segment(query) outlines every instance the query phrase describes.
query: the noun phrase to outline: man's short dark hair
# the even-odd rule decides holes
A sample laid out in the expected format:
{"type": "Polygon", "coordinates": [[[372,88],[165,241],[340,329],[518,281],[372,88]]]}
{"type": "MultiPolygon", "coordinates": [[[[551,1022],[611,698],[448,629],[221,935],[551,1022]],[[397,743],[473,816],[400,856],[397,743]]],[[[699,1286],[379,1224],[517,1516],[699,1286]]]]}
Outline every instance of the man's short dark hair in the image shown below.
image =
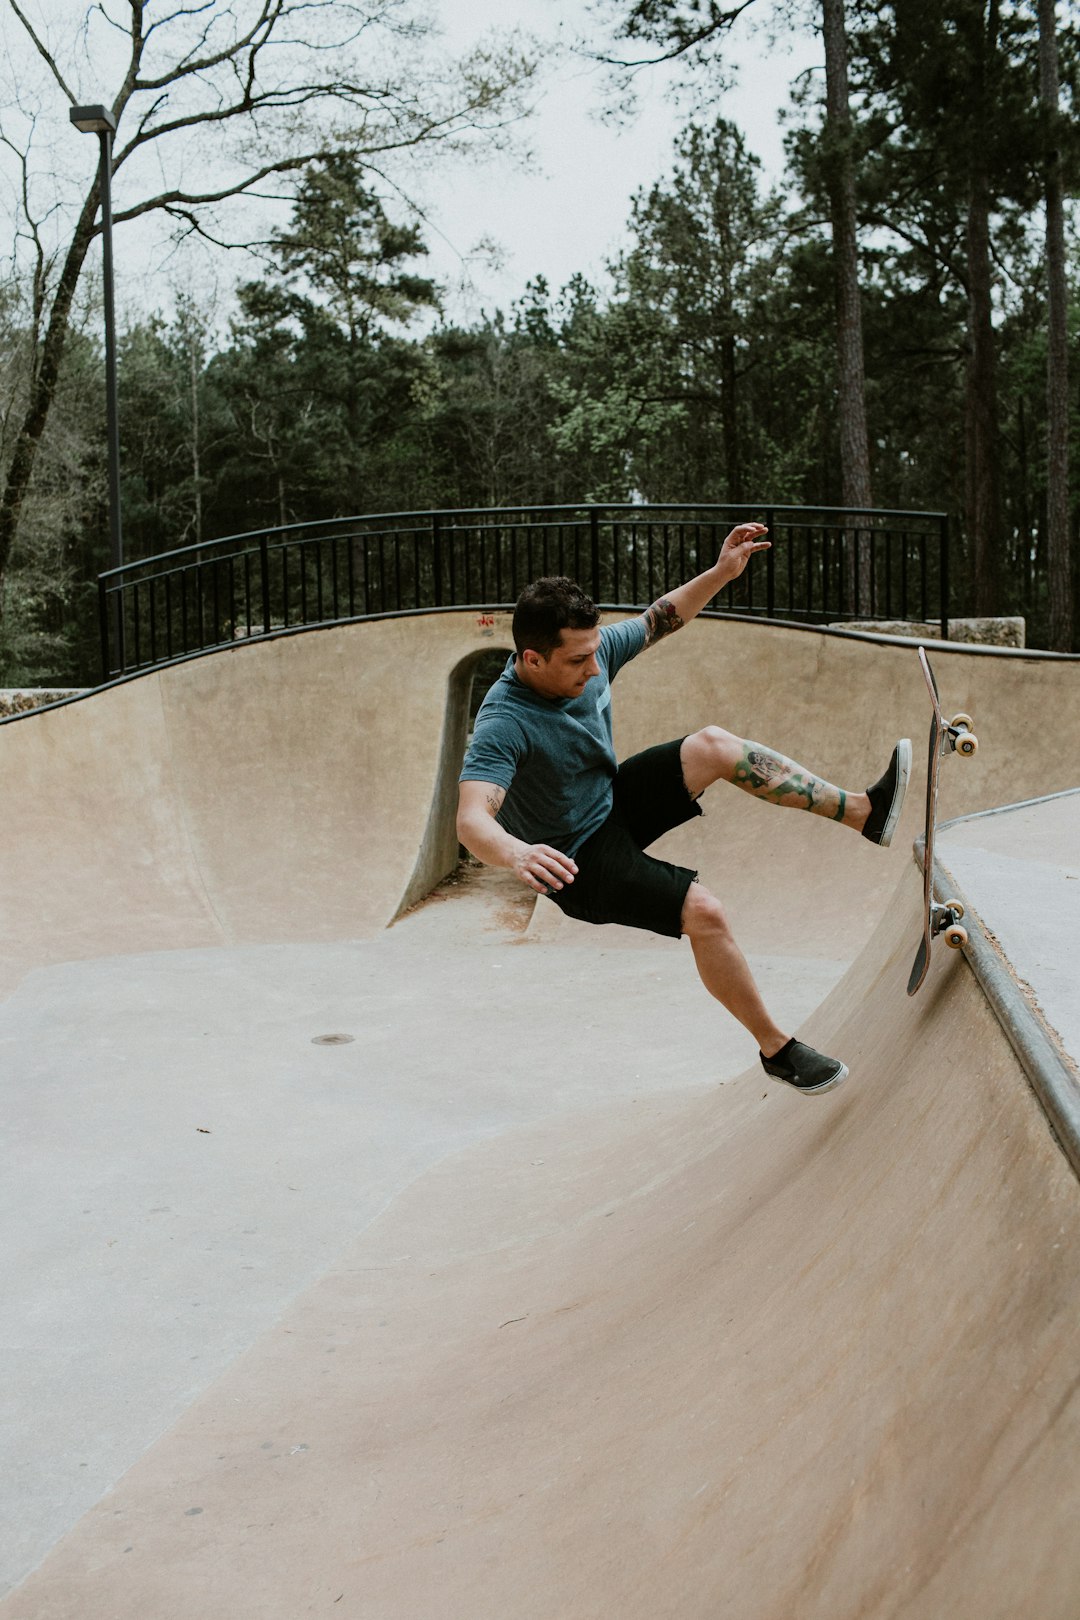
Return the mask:
{"type": "Polygon", "coordinates": [[[564,576],[543,577],[525,588],[518,599],[513,618],[513,633],[516,650],[519,656],[527,649],[534,650],[546,658],[558,646],[563,629],[593,629],[599,621],[600,614],[594,603],[575,582],[564,576]]]}

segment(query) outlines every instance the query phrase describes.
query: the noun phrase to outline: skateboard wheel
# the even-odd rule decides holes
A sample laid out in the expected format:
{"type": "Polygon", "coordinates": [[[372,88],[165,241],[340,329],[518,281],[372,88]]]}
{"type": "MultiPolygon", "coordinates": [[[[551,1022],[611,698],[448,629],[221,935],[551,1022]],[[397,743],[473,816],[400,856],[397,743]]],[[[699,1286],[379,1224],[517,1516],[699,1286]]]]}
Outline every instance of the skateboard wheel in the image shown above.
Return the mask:
{"type": "Polygon", "coordinates": [[[965,916],[965,908],[961,901],[949,898],[940,908],[942,914],[947,914],[949,922],[958,922],[965,916]]]}
{"type": "Polygon", "coordinates": [[[970,758],[978,752],[978,740],[974,733],[967,731],[961,733],[954,743],[955,750],[963,757],[970,758]]]}
{"type": "Polygon", "coordinates": [[[965,713],[959,713],[953,717],[950,723],[952,728],[964,729],[970,731],[973,727],[973,721],[971,717],[965,713]]]}
{"type": "Polygon", "coordinates": [[[960,949],[968,944],[968,932],[959,922],[948,926],[944,932],[945,943],[952,949],[960,949]]]}

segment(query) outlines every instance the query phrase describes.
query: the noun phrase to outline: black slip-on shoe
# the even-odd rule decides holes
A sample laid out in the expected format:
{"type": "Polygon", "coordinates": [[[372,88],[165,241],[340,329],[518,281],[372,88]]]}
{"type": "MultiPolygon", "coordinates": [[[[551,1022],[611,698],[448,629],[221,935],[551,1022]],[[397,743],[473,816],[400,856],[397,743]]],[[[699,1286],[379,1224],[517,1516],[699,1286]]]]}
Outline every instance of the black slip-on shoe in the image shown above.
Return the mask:
{"type": "Polygon", "coordinates": [[[861,835],[884,848],[890,844],[900,816],[911,772],[912,748],[910,740],[905,738],[898,741],[892,755],[888,769],[880,779],[866,790],[871,802],[870,814],[861,835]]]}
{"type": "Polygon", "coordinates": [[[820,1053],[811,1047],[793,1038],[770,1059],[759,1052],[762,1065],[768,1075],[785,1082],[804,1094],[816,1094],[826,1092],[840,1085],[849,1075],[848,1067],[839,1060],[820,1053]]]}

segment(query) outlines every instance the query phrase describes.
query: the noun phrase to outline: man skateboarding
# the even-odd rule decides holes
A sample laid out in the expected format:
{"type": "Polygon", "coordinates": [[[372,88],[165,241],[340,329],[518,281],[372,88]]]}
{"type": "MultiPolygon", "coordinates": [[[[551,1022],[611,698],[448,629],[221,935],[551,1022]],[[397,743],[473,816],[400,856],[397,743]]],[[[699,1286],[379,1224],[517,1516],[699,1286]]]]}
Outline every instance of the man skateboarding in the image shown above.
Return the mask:
{"type": "Polygon", "coordinates": [[[702,813],[698,799],[713,782],[726,781],[771,804],[797,808],[841,823],[877,844],[889,845],[899,816],[910,772],[911,744],[899,741],[884,776],[864,792],[846,792],[778,753],[714,726],[646,750],[617,765],[612,746],[611,683],[625,663],[692,620],[717,593],[743,572],[754,553],[769,548],[764,525],[749,522],[731,530],[713,567],[659,599],[636,619],[599,628],[599,611],[579,587],[566,578],[545,578],[525,588],[512,618],[516,653],[482,702],[460,778],[457,830],[462,844],[483,863],[510,869],[529,887],[550,897],[568,915],[593,923],[615,922],[690,941],[702,984],[755,1036],[766,1073],[810,1095],[834,1089],[848,1076],[847,1065],[791,1037],[772,1020],[721,906],[690,870],[643,853],[662,834],[702,813]]]}

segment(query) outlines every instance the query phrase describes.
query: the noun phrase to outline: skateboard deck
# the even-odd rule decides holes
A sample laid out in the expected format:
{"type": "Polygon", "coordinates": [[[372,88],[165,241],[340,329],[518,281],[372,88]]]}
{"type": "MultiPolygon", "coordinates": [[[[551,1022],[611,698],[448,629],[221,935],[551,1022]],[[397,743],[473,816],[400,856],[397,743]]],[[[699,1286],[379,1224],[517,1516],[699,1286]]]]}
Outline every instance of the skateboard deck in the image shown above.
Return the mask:
{"type": "Polygon", "coordinates": [[[942,933],[951,948],[960,948],[967,943],[967,933],[961,924],[964,908],[960,902],[952,899],[941,901],[935,900],[933,888],[934,854],[939,780],[941,761],[947,753],[956,753],[966,759],[974,756],[979,745],[969,716],[960,713],[946,723],[942,712],[936,681],[925,650],[920,645],[918,655],[932,705],[929,740],[924,847],[924,930],[909,977],[907,992],[910,997],[918,991],[928,972],[932,940],[942,933]]]}

